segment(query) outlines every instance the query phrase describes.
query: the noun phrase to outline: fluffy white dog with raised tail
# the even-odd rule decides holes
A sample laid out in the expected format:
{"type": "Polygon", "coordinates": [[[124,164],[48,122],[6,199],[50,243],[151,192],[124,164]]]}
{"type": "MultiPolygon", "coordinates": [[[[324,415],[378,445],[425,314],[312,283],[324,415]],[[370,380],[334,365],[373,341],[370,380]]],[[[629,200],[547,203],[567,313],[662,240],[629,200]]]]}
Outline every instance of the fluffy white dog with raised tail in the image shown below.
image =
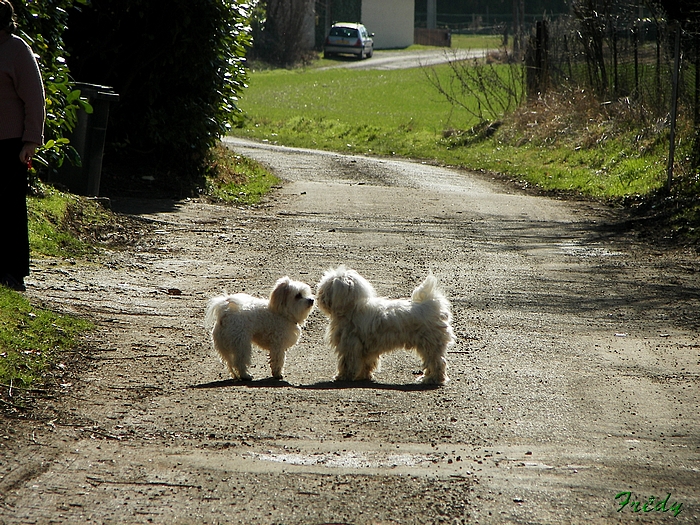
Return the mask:
{"type": "Polygon", "coordinates": [[[354,270],[341,266],[326,272],[317,286],[316,293],[317,306],[330,319],[325,338],[337,355],[338,369],[335,379],[347,381],[370,380],[379,366],[381,354],[402,348],[415,350],[422,360],[422,375],[419,380],[426,384],[443,384],[448,381],[446,356],[448,348],[455,340],[451,324],[452,317],[449,302],[439,290],[436,278],[431,274],[413,292],[411,299],[390,299],[378,297],[372,285],[354,270]]]}
{"type": "Polygon", "coordinates": [[[268,300],[258,298],[242,293],[218,296],[209,300],[205,315],[205,325],[211,333],[212,344],[234,379],[245,380],[253,379],[248,370],[252,361],[252,343],[268,351],[271,370],[273,378],[281,379],[287,350],[297,343],[301,334],[301,329],[314,305],[314,298],[310,287],[305,283],[291,280],[288,276],[277,281],[268,300]]]}

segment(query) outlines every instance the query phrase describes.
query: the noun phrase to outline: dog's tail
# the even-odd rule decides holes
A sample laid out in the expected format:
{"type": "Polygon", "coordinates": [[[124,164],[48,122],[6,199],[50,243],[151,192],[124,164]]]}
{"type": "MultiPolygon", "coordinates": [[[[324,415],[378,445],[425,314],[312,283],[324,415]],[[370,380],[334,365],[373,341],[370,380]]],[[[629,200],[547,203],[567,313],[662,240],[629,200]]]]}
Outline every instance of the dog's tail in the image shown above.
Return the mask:
{"type": "Polygon", "coordinates": [[[228,309],[239,309],[239,305],[235,301],[231,300],[231,296],[223,295],[210,299],[207,305],[205,313],[205,326],[207,330],[211,331],[220,318],[224,311],[228,309]]]}
{"type": "Polygon", "coordinates": [[[430,273],[425,280],[414,290],[411,298],[416,308],[428,312],[440,319],[445,334],[443,343],[448,346],[456,341],[451,325],[452,317],[450,302],[439,289],[437,279],[430,273]]]}
{"type": "Polygon", "coordinates": [[[412,294],[411,299],[413,303],[422,303],[428,300],[432,300],[442,296],[441,292],[438,289],[438,283],[436,278],[430,273],[423,282],[423,283],[416,287],[412,294]]]}
{"type": "Polygon", "coordinates": [[[449,301],[439,288],[437,279],[431,273],[426,278],[412,293],[411,299],[414,304],[426,305],[431,304],[440,311],[440,316],[448,322],[451,320],[451,306],[449,301]]]}

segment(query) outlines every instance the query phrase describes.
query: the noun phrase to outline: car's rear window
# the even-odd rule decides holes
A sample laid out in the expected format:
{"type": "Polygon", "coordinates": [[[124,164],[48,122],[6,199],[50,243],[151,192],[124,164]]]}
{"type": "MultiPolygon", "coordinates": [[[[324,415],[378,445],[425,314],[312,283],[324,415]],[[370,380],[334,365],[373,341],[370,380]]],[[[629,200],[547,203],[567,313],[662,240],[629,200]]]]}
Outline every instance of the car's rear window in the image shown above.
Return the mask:
{"type": "Polygon", "coordinates": [[[348,38],[355,38],[359,37],[357,29],[342,27],[333,27],[330,31],[330,36],[348,38]]]}

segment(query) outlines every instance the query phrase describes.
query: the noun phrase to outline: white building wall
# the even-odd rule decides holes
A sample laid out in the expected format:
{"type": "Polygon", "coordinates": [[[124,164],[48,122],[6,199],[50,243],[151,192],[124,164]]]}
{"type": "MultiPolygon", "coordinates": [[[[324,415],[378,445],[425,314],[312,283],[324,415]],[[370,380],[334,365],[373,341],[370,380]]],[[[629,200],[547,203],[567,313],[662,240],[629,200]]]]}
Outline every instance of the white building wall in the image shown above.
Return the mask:
{"type": "Polygon", "coordinates": [[[412,45],[414,40],[414,8],[415,0],[362,0],[362,22],[367,28],[370,33],[375,33],[374,42],[375,49],[400,48],[412,45]]]}

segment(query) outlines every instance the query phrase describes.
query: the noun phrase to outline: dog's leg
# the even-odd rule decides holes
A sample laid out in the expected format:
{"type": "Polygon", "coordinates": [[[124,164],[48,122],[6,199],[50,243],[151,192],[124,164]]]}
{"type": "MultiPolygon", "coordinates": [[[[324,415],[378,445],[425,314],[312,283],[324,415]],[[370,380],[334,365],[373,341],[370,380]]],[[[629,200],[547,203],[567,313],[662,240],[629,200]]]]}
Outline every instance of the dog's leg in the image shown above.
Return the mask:
{"type": "Polygon", "coordinates": [[[235,334],[235,327],[231,329],[231,322],[230,318],[224,317],[215,326],[212,332],[212,339],[213,345],[219,355],[221,360],[227,367],[231,376],[235,380],[249,380],[253,378],[248,372],[248,368],[252,362],[252,346],[249,340],[244,337],[237,337],[235,334]]]}
{"type": "Polygon", "coordinates": [[[248,367],[252,364],[252,346],[250,343],[240,342],[239,340],[239,346],[232,348],[230,352],[223,356],[226,362],[233,378],[245,381],[253,380],[252,377],[248,371],[248,367]]]}
{"type": "Polygon", "coordinates": [[[337,372],[335,376],[334,375],[334,380],[339,381],[350,381],[354,379],[352,360],[348,355],[338,355],[337,372]]]}
{"type": "Polygon", "coordinates": [[[283,369],[285,362],[286,353],[286,349],[280,348],[274,348],[269,351],[269,362],[271,369],[272,376],[276,379],[283,379],[283,369]]]}
{"type": "Polygon", "coordinates": [[[362,350],[363,346],[359,339],[352,337],[347,337],[342,340],[335,349],[337,354],[338,362],[337,364],[338,368],[337,375],[333,378],[337,381],[353,381],[367,379],[362,377],[363,364],[362,359],[362,350]]]}
{"type": "Polygon", "coordinates": [[[380,358],[380,354],[371,354],[362,356],[362,361],[360,370],[358,375],[354,380],[373,380],[373,373],[379,369],[380,358]]]}
{"type": "Polygon", "coordinates": [[[424,348],[418,347],[417,351],[423,362],[423,374],[419,380],[422,384],[444,384],[449,381],[446,371],[447,365],[444,353],[444,349],[438,348],[424,348]]]}

